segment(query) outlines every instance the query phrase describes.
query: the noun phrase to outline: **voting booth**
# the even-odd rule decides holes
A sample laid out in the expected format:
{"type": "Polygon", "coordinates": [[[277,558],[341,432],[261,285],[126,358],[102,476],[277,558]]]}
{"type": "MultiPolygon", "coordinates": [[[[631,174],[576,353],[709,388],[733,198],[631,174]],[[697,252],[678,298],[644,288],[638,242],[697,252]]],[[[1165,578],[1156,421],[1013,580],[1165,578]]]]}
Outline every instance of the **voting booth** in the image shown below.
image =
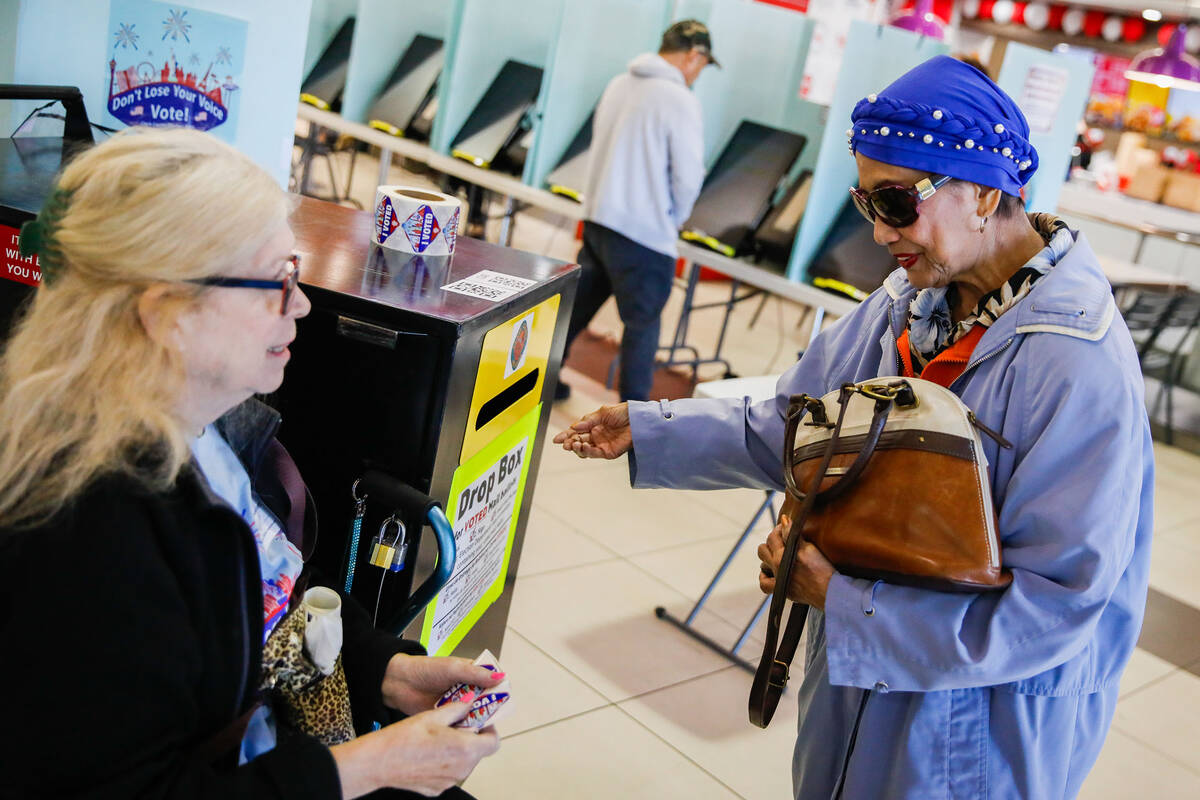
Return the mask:
{"type": "MultiPolygon", "coordinates": [[[[284,415],[280,438],[292,454],[313,493],[321,520],[313,562],[329,576],[344,573],[354,513],[354,483],[369,470],[384,473],[442,503],[459,549],[453,575],[429,607],[405,632],[436,654],[476,655],[486,647],[499,654],[578,276],[575,265],[460,237],[452,257],[422,257],[380,248],[372,242],[373,215],[304,197],[292,223],[304,268],[300,282],[314,309],[300,322],[283,386],[272,401],[284,415]]],[[[349,560],[355,575],[352,592],[384,627],[434,567],[433,535],[419,515],[398,516],[407,533],[406,566],[396,574],[372,565],[370,542],[388,522],[387,536],[394,536],[393,508],[368,496],[357,554],[349,560]]]]}
{"type": "Polygon", "coordinates": [[[753,253],[755,236],[772,210],[774,202],[805,145],[806,139],[803,135],[743,120],[708,172],[690,217],[683,226],[681,237],[704,245],[729,257],[753,253]]]}
{"type": "Polygon", "coordinates": [[[704,69],[693,87],[701,107],[708,175],[692,214],[683,227],[683,238],[730,258],[741,258],[778,273],[783,273],[809,192],[808,176],[823,134],[818,107],[798,97],[814,25],[809,17],[763,3],[746,4],[732,0],[681,0],[674,8],[675,19],[692,17],[702,20],[711,30],[714,52],[723,67],[704,69]]]}
{"type": "Polygon", "coordinates": [[[368,125],[393,135],[424,140],[428,138],[436,108],[436,91],[444,61],[444,42],[440,38],[417,34],[402,55],[386,82],[383,90],[367,111],[368,125]]]}
{"type": "Polygon", "coordinates": [[[345,89],[349,65],[351,45],[354,34],[356,17],[348,17],[322,51],[320,56],[301,85],[300,99],[323,110],[340,110],[343,93],[345,89]]]}
{"type": "Polygon", "coordinates": [[[351,49],[342,114],[347,119],[363,123],[390,134],[423,141],[428,141],[439,106],[439,95],[449,43],[450,22],[456,7],[455,3],[423,3],[416,0],[357,0],[353,12],[365,24],[357,25],[351,49]]]}

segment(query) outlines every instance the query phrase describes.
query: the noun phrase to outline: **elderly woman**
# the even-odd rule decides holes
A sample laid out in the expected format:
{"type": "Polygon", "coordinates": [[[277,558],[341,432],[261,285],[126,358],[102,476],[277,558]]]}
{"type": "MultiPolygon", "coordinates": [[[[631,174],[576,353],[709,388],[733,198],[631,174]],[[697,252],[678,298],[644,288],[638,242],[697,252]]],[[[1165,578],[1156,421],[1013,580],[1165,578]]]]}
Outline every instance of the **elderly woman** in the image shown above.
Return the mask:
{"type": "Polygon", "coordinates": [[[470,707],[461,702],[433,709],[434,699],[459,680],[489,686],[494,677],[464,659],[427,659],[418,645],[375,632],[362,608],[343,602],[343,660],[352,708],[367,732],[386,706],[411,716],[332,747],[289,728],[260,693],[264,641],[296,599],[291,590],[306,581],[299,549],[284,525],[289,510],[266,488],[278,479],[264,462],[279,418],[248,397],[279,388],[298,321],[311,307],[300,287],[287,197],[268,175],[239,153],[205,133],[131,128],[81,155],[65,168],[43,213],[22,231],[22,249],[38,251],[44,279],[0,363],[0,642],[0,683],[6,687],[1,735],[4,796],[350,798],[389,787],[432,796],[451,788],[498,746],[494,731],[476,733],[451,727],[470,707]]]}
{"type": "MultiPolygon", "coordinates": [[[[1099,753],[1117,701],[1118,681],[1138,637],[1147,592],[1153,471],[1152,450],[1137,356],[1096,258],[1085,239],[1048,214],[1024,215],[1018,193],[1038,165],[1025,120],[1013,101],[979,71],[949,57],[936,57],[856,105],[849,134],[859,176],[854,200],[899,265],[878,291],[821,336],[779,383],[775,400],[757,405],[728,400],[639,403],[601,408],[555,439],[583,457],[614,457],[628,450],[633,486],[708,489],[742,486],[780,489],[786,399],[797,392],[820,396],[844,384],[886,375],[914,375],[949,386],[987,425],[1015,445],[1010,450],[984,439],[1004,564],[1013,582],[1002,592],[957,595],[841,575],[811,543],[799,549],[787,595],[812,606],[793,770],[796,798],[1062,798],[1075,796],[1099,753]]],[[[780,525],[758,550],[765,567],[759,585],[770,593],[784,546],[780,525]]]]}

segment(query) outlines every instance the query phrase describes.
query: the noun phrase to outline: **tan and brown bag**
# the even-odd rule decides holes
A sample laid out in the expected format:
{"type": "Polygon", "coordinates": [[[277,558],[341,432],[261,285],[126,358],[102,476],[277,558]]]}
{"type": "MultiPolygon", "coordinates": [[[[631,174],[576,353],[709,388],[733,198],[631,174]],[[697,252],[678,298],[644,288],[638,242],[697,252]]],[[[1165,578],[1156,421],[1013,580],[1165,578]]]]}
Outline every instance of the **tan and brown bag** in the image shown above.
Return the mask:
{"type": "Polygon", "coordinates": [[[784,470],[788,496],[782,510],[792,521],[768,616],[767,640],[750,695],[750,719],[756,726],[767,727],[782,692],[807,614],[807,606],[795,603],[781,640],[779,634],[791,570],[800,541],[811,541],[842,574],[945,591],[983,591],[1005,588],[1012,576],[1002,569],[987,467],[979,434],[980,429],[1007,447],[1011,445],[982,425],[954,393],[937,384],[915,378],[883,377],[857,384],[849,384],[820,398],[797,394],[790,399],[784,441],[784,470]],[[836,423],[830,420],[830,409],[839,406],[836,423]]]}

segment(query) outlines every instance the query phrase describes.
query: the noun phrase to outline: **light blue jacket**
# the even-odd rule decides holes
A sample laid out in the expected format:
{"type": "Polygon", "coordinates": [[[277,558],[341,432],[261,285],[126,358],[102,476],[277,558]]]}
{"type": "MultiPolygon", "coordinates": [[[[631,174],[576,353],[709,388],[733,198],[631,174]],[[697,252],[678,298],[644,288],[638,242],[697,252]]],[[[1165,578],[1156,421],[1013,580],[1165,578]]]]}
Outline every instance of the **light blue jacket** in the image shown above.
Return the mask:
{"type": "Polygon", "coordinates": [[[584,189],[584,218],[609,228],[650,249],[675,258],[679,231],[690,215],[704,179],[703,123],[699,101],[687,86],[682,72],[657,54],[647,53],[632,60],[628,72],[611,79],[596,108],[588,172],[584,189]]]}
{"type": "MultiPolygon", "coordinates": [[[[1000,317],[980,339],[966,371],[951,387],[984,423],[1016,445],[1006,451],[984,436],[1005,567],[1013,572],[1012,586],[999,593],[950,594],[834,575],[823,614],[811,613],[793,772],[797,799],[831,798],[846,756],[849,734],[865,690],[870,690],[845,785],[844,798],[1074,798],[1100,751],[1116,704],[1119,678],[1138,638],[1147,594],[1153,499],[1153,454],[1137,353],[1086,239],[1077,234],[1074,246],[1019,304],[1000,317]]],[[[784,413],[789,395],[801,392],[821,396],[845,382],[899,373],[895,343],[915,291],[899,269],[856,310],[823,333],[800,361],[780,379],[774,401],[694,400],[629,405],[635,449],[630,464],[633,486],[702,489],[736,487],[781,488],[784,413]]]]}

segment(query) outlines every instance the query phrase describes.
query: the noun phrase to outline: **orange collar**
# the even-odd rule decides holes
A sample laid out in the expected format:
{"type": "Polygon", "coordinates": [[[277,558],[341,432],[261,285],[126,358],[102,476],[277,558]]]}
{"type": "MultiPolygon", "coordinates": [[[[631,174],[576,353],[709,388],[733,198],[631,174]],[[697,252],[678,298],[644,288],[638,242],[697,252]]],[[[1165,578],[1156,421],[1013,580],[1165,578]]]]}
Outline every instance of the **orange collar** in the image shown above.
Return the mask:
{"type": "Polygon", "coordinates": [[[969,332],[952,345],[941,352],[917,375],[914,370],[909,339],[909,332],[906,328],[896,342],[905,377],[920,377],[948,388],[964,371],[976,346],[986,329],[984,325],[977,324],[971,328],[969,332]]]}

